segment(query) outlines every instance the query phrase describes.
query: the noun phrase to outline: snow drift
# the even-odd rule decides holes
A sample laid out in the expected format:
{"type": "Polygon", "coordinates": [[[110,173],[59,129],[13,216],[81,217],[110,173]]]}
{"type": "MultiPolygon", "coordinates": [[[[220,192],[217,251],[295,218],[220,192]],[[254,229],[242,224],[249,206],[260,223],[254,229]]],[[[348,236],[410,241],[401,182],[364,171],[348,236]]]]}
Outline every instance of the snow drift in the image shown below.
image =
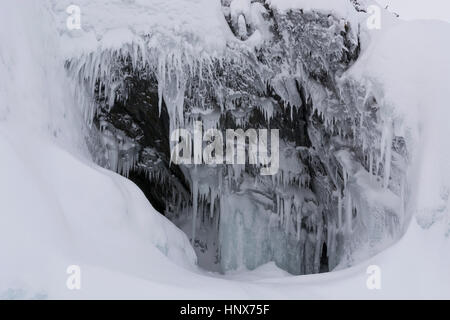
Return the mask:
{"type": "MultiPolygon", "coordinates": [[[[356,63],[341,76],[365,85],[369,92],[383,107],[383,123],[394,131],[385,131],[382,150],[390,150],[390,133],[406,137],[411,163],[407,172],[408,192],[406,206],[396,210],[405,210],[405,234],[399,242],[368,261],[364,246],[348,260],[360,263],[348,269],[326,274],[292,277],[269,263],[253,271],[223,276],[202,271],[196,265],[196,256],[186,235],[152,208],[142,192],[130,181],[94,164],[86,143],[92,132],[86,121],[86,109],[81,108],[73,90],[73,79],[69,78],[64,67],[69,55],[80,56],[101,46],[106,51],[121,48],[143,33],[156,30],[163,41],[179,33],[183,44],[196,44],[185,49],[192,54],[204,53],[206,59],[220,54],[228,41],[236,41],[225,20],[218,1],[99,1],[79,2],[85,10],[85,30],[70,36],[57,34],[65,23],[66,1],[29,1],[25,8],[2,0],[0,39],[4,45],[0,48],[0,144],[2,152],[0,171],[0,298],[282,298],[448,298],[450,294],[450,257],[449,244],[450,224],[448,206],[450,183],[450,145],[446,138],[450,133],[445,121],[449,115],[447,94],[450,82],[450,46],[444,41],[450,33],[449,24],[434,21],[401,22],[384,15],[386,23],[380,31],[363,30],[362,52],[356,63]],[[366,267],[372,263],[382,267],[382,291],[369,291],[366,286],[366,267]],[[74,264],[82,267],[82,291],[71,291],[66,288],[66,267],[74,264]]],[[[294,7],[343,15],[355,24],[364,20],[364,13],[357,15],[346,1],[335,2],[287,1],[270,1],[282,11],[294,7]]],[[[352,183],[362,185],[374,182],[362,170],[348,171],[355,178],[352,183]]],[[[246,50],[256,48],[265,39],[256,37],[244,39],[246,50]]],[[[350,163],[348,154],[336,155],[344,166],[350,163]]],[[[171,41],[164,52],[177,53],[171,41]]]]}

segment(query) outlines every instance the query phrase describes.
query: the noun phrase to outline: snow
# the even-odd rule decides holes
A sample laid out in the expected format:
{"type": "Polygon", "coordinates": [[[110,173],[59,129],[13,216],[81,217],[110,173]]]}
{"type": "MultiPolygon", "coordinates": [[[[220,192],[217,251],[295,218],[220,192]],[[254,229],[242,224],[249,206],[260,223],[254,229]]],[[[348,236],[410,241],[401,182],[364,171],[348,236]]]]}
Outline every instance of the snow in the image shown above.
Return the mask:
{"type": "Polygon", "coordinates": [[[153,35],[157,34],[166,39],[166,46],[173,45],[172,41],[188,46],[196,46],[198,50],[211,52],[223,49],[226,39],[232,35],[229,29],[225,28],[226,22],[221,10],[220,1],[200,0],[177,0],[173,1],[157,0],[98,0],[94,1],[86,0],[80,0],[75,3],[81,8],[82,30],[69,31],[66,27],[66,20],[68,16],[65,12],[66,8],[73,3],[69,0],[51,0],[58,20],[58,27],[63,34],[65,47],[64,51],[67,56],[75,55],[79,56],[81,52],[95,51],[96,47],[100,45],[104,48],[120,47],[131,40],[147,35],[153,35]]]}
{"type": "MultiPolygon", "coordinates": [[[[423,21],[399,22],[386,29],[382,29],[362,56],[347,75],[372,84],[377,97],[385,106],[386,117],[393,120],[395,134],[406,135],[413,162],[408,172],[412,187],[411,202],[406,210],[414,212],[411,225],[400,243],[389,251],[397,253],[399,257],[393,258],[411,265],[411,278],[415,278],[419,273],[430,275],[430,278],[421,278],[411,281],[427,287],[426,294],[416,296],[428,298],[446,293],[450,284],[448,272],[442,271],[450,267],[449,235],[450,225],[449,206],[450,168],[450,144],[447,138],[450,134],[448,123],[450,112],[448,101],[448,93],[450,89],[450,45],[444,40],[450,32],[450,24],[440,21],[423,21]],[[413,261],[413,256],[421,260],[419,264],[422,269],[416,268],[418,261],[413,261]]],[[[390,262],[388,272],[400,271],[400,267],[390,262]]]]}
{"type": "Polygon", "coordinates": [[[450,22],[450,3],[446,0],[428,0],[425,6],[423,1],[419,0],[377,0],[378,3],[383,7],[389,6],[389,10],[398,14],[400,19],[412,20],[423,19],[429,19],[440,20],[450,22]]]}
{"type": "Polygon", "coordinates": [[[417,186],[413,195],[418,210],[430,209],[435,210],[445,204],[448,198],[445,194],[450,185],[450,144],[447,138],[450,134],[447,120],[450,115],[448,100],[450,66],[449,62],[450,46],[447,41],[442,41],[442,34],[450,34],[450,24],[436,21],[416,21],[404,23],[399,23],[390,28],[377,37],[366,52],[350,71],[349,75],[378,85],[377,90],[382,90],[384,96],[376,96],[385,102],[387,115],[394,120],[394,129],[396,134],[407,134],[410,143],[413,148],[413,158],[416,162],[411,166],[410,173],[414,180],[413,185],[417,186]],[[396,52],[407,52],[407,54],[393,54],[396,52]]]}
{"type": "MultiPolygon", "coordinates": [[[[15,28],[20,37],[11,37],[6,28],[1,28],[0,39],[9,46],[0,52],[0,98],[3,117],[0,123],[0,146],[3,151],[0,161],[0,191],[2,200],[0,206],[0,295],[8,297],[19,287],[28,298],[45,291],[45,297],[52,292],[48,286],[55,277],[64,276],[67,266],[88,261],[92,265],[107,265],[112,269],[137,275],[144,274],[154,259],[174,262],[186,268],[194,268],[196,257],[187,237],[171,223],[153,209],[139,189],[128,180],[94,165],[88,155],[84,141],[83,119],[79,108],[75,105],[63,67],[64,63],[58,53],[57,36],[53,25],[42,24],[37,28],[21,21],[34,21],[41,16],[51,21],[49,14],[39,1],[30,1],[27,10],[9,3],[0,14],[1,20],[15,28]]],[[[65,282],[60,282],[58,288],[65,286],[65,282]]]]}
{"type": "Polygon", "coordinates": [[[315,11],[330,13],[334,13],[343,18],[354,15],[355,10],[351,2],[346,0],[270,0],[268,3],[273,7],[281,11],[286,11],[292,9],[302,9],[306,11],[314,10],[315,11]]]}
{"type": "MultiPolygon", "coordinates": [[[[334,14],[339,18],[344,19],[349,22],[351,26],[354,26],[355,30],[353,31],[357,31],[356,26],[365,18],[360,18],[365,15],[356,14],[355,8],[351,2],[347,0],[268,0],[267,2],[271,7],[280,11],[284,12],[288,11],[292,9],[302,9],[305,11],[312,11],[321,13],[326,14],[334,14]]],[[[369,5],[367,3],[366,7],[369,5]]]]}
{"type": "MultiPolygon", "coordinates": [[[[218,1],[203,0],[151,1],[79,1],[86,25],[81,33],[59,37],[51,15],[46,9],[47,1],[28,0],[25,7],[3,0],[0,15],[0,42],[9,44],[0,49],[0,193],[0,298],[183,298],[187,299],[244,298],[274,299],[279,298],[358,298],[450,298],[450,224],[448,207],[450,182],[450,137],[448,97],[450,82],[450,44],[445,40],[450,34],[450,24],[423,21],[395,24],[373,36],[362,57],[346,75],[370,85],[386,109],[386,120],[393,120],[394,132],[409,132],[414,162],[408,171],[413,199],[406,210],[415,214],[403,238],[395,245],[367,261],[347,269],[325,274],[292,277],[270,263],[254,270],[224,276],[200,270],[195,264],[196,257],[187,237],[170,222],[153,209],[137,186],[119,175],[96,166],[88,154],[85,142],[89,129],[70,89],[71,83],[64,71],[64,58],[97,49],[97,45],[119,46],[130,37],[147,32],[154,27],[165,32],[172,29],[197,36],[199,48],[221,48],[228,38],[218,1]],[[71,291],[66,288],[66,268],[74,263],[82,267],[82,291],[71,291]],[[369,265],[378,265],[382,271],[382,290],[368,290],[366,269],[369,265]]],[[[293,5],[324,10],[330,8],[345,17],[349,6],[342,1],[276,1],[271,4],[283,10],[293,5]]],[[[53,8],[63,12],[68,1],[52,1],[53,8]]],[[[371,178],[363,175],[362,182],[369,183],[371,178]]],[[[57,24],[66,23],[59,14],[57,24]]]]}

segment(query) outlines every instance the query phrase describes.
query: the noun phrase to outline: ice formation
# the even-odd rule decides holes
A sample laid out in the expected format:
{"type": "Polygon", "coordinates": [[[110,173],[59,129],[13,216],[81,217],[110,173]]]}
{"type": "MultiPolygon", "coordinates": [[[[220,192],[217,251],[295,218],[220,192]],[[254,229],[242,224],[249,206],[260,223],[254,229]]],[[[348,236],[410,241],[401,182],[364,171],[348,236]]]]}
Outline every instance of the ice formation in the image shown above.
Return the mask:
{"type": "MultiPolygon", "coordinates": [[[[201,267],[233,276],[233,271],[262,270],[271,262],[292,274],[301,275],[343,269],[365,261],[397,241],[406,232],[405,240],[414,242],[419,231],[411,220],[414,208],[423,210],[417,220],[423,228],[445,220],[448,235],[448,158],[437,154],[430,141],[437,141],[441,150],[450,150],[430,124],[424,127],[426,136],[419,136],[417,112],[408,112],[406,105],[415,105],[397,82],[396,75],[409,73],[397,68],[401,63],[393,58],[390,46],[408,32],[394,25],[394,35],[372,34],[365,27],[366,14],[362,8],[372,1],[280,0],[263,1],[235,0],[212,1],[208,0],[189,1],[137,0],[133,1],[79,0],[83,15],[83,30],[65,29],[66,8],[70,1],[50,0],[45,3],[57,22],[48,29],[59,30],[63,55],[54,65],[64,65],[68,78],[65,98],[49,105],[56,106],[74,98],[67,88],[71,87],[84,116],[84,122],[72,115],[69,108],[50,110],[47,118],[58,117],[59,121],[38,123],[55,136],[63,135],[65,120],[75,133],[77,146],[86,144],[95,163],[131,179],[139,186],[153,206],[187,234],[201,267]],[[204,131],[215,127],[225,133],[226,129],[280,129],[280,170],[273,176],[261,176],[262,164],[177,165],[171,162],[170,133],[179,128],[190,130],[196,121],[202,121],[204,131]],[[372,57],[374,42],[391,54],[385,61],[382,50],[372,57]],[[441,178],[431,167],[433,156],[444,173],[441,178]],[[426,141],[427,153],[419,158],[417,144],[426,141]],[[420,175],[411,171],[421,167],[420,175]],[[430,185],[434,192],[423,191],[430,185]],[[379,65],[384,73],[377,75],[379,65]]],[[[63,167],[57,167],[47,181],[58,200],[51,212],[64,212],[69,218],[65,223],[87,237],[80,247],[88,248],[91,240],[95,249],[106,252],[96,260],[96,251],[87,249],[89,258],[111,268],[153,281],[167,268],[164,281],[173,285],[172,275],[181,272],[189,285],[200,282],[200,290],[215,282],[174,267],[162,255],[189,269],[196,260],[185,236],[151,208],[130,182],[111,173],[79,163],[57,149],[42,149],[77,169],[67,180],[74,184],[75,197],[64,191],[63,167]],[[76,197],[87,199],[80,215],[95,213],[93,226],[76,215],[76,197]],[[105,248],[111,240],[125,258],[143,263],[124,262],[105,248]],[[93,185],[85,191],[76,174],[93,185]],[[158,247],[158,253],[145,254],[147,246],[158,247]],[[104,240],[96,228],[108,235],[104,240]],[[134,255],[129,246],[139,248],[134,255]]],[[[12,99],[0,105],[1,117],[16,117],[34,123],[33,112],[14,113],[9,101],[18,102],[12,99]]],[[[435,87],[418,85],[408,90],[419,92],[423,88],[427,97],[435,97],[435,87]]],[[[42,85],[47,75],[32,85],[33,97],[41,97],[42,85]]],[[[448,79],[434,67],[433,72],[443,75],[439,87],[443,93],[448,91],[448,79]]],[[[43,158],[39,160],[39,170],[52,171],[51,165],[43,158]]],[[[410,65],[428,56],[423,53],[407,59],[410,65]]],[[[430,115],[430,122],[445,127],[437,116],[430,115]]],[[[14,55],[3,55],[1,61],[14,62],[14,55]]],[[[436,98],[437,110],[445,110],[444,103],[436,98]]],[[[2,62],[0,66],[11,79],[10,69],[2,62]]],[[[25,53],[31,44],[24,44],[16,49],[25,53]]],[[[0,89],[11,89],[3,78],[0,89]]],[[[429,46],[437,45],[438,39],[431,38],[429,46]]],[[[21,61],[32,67],[31,57],[21,61]]],[[[43,95],[39,105],[47,105],[43,95]]],[[[50,50],[37,52],[44,57],[50,50]]],[[[439,56],[442,65],[449,61],[439,56]]],[[[423,35],[419,25],[414,30],[423,35]]],[[[9,39],[3,31],[1,39],[9,39]]],[[[406,76],[400,83],[409,83],[406,76]]],[[[424,67],[420,72],[429,76],[424,67]]],[[[35,0],[33,6],[41,8],[35,0]]]]}
{"type": "Polygon", "coordinates": [[[345,260],[363,244],[369,243],[368,257],[399,237],[408,218],[400,215],[408,194],[404,169],[392,162],[394,156],[404,162],[408,160],[406,148],[395,150],[394,142],[404,138],[393,134],[394,122],[383,110],[388,107],[376,99],[370,83],[360,84],[345,72],[357,60],[360,51],[361,35],[358,12],[349,1],[337,4],[335,9],[323,10],[321,6],[299,3],[305,11],[295,10],[289,11],[283,1],[258,1],[234,0],[221,2],[223,17],[220,27],[225,39],[213,50],[185,41],[190,32],[135,31],[105,32],[97,45],[67,59],[67,71],[78,82],[77,92],[85,92],[91,97],[84,104],[88,115],[97,121],[106,154],[96,153],[99,163],[128,176],[130,171],[151,172],[152,185],[160,185],[175,202],[166,201],[163,212],[188,233],[199,254],[206,253],[213,258],[206,267],[215,269],[214,264],[220,263],[220,270],[224,271],[246,267],[252,269],[273,259],[281,267],[295,274],[314,273],[353,263],[345,260]],[[190,130],[198,120],[203,122],[203,129],[249,128],[258,127],[281,128],[280,171],[272,177],[262,177],[257,173],[266,169],[258,165],[216,165],[212,169],[194,160],[195,165],[182,165],[174,176],[165,148],[148,142],[148,133],[133,108],[143,113],[155,112],[155,97],[148,92],[157,92],[157,111],[159,115],[166,110],[167,120],[169,132],[182,127],[190,130]],[[152,150],[161,165],[143,164],[146,150],[152,150]],[[142,103],[130,102],[137,95],[143,95],[142,103]],[[112,40],[116,37],[124,37],[121,45],[112,40]],[[198,233],[198,229],[206,229],[203,240],[198,233]],[[116,113],[122,119],[113,119],[111,112],[116,113]],[[129,111],[120,111],[118,104],[129,111]],[[144,87],[135,84],[144,81],[144,87]],[[130,125],[136,129],[123,129],[130,125]]]}

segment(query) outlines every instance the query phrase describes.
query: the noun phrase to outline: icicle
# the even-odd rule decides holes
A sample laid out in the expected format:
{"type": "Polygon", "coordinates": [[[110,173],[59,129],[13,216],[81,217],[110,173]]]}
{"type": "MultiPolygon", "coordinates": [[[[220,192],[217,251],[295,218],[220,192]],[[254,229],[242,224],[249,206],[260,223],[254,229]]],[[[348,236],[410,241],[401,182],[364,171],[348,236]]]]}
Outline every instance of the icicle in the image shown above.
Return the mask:
{"type": "Polygon", "coordinates": [[[342,226],[342,199],[341,192],[338,191],[338,219],[337,224],[338,226],[338,230],[341,230],[342,226]]]}
{"type": "Polygon", "coordinates": [[[244,15],[241,14],[238,18],[238,26],[239,34],[241,38],[245,38],[247,35],[247,28],[245,19],[244,15]]]}
{"type": "Polygon", "coordinates": [[[390,124],[387,130],[386,141],[386,151],[384,167],[384,179],[383,186],[386,190],[387,189],[389,185],[390,176],[391,172],[392,150],[392,138],[393,140],[392,133],[392,128],[390,124]]]}
{"type": "Polygon", "coordinates": [[[210,192],[210,218],[213,218],[214,210],[214,204],[216,196],[215,191],[212,189],[210,192]]]}
{"type": "Polygon", "coordinates": [[[326,243],[327,247],[327,257],[330,257],[330,255],[331,249],[330,251],[331,245],[332,229],[332,225],[331,220],[328,220],[327,223],[327,239],[326,243]]]}
{"type": "Polygon", "coordinates": [[[320,262],[322,247],[322,239],[323,227],[323,223],[322,219],[320,219],[319,224],[317,228],[315,243],[314,260],[314,273],[319,273],[320,269],[320,262]]]}
{"type": "Polygon", "coordinates": [[[344,166],[343,171],[344,187],[344,189],[347,185],[348,177],[347,172],[345,167],[344,166]]]}
{"type": "Polygon", "coordinates": [[[196,228],[196,224],[198,205],[198,190],[199,192],[198,183],[197,168],[194,168],[192,178],[192,193],[193,197],[192,202],[193,206],[192,233],[192,242],[193,246],[195,244],[196,228]]]}
{"type": "Polygon", "coordinates": [[[297,211],[297,241],[300,241],[301,237],[301,232],[302,226],[301,221],[302,223],[302,214],[301,216],[302,207],[299,207],[297,211]]]}
{"type": "Polygon", "coordinates": [[[217,230],[219,230],[220,225],[220,221],[224,212],[223,194],[222,190],[223,186],[222,169],[218,171],[219,179],[219,213],[218,211],[216,222],[217,220],[217,230]]]}
{"type": "Polygon", "coordinates": [[[357,137],[356,132],[357,128],[356,130],[356,126],[353,122],[352,126],[353,140],[352,142],[354,146],[356,143],[357,138],[355,137],[357,137]]]}
{"type": "Polygon", "coordinates": [[[332,227],[330,230],[330,244],[331,245],[327,246],[328,260],[328,264],[329,270],[333,270],[331,269],[334,268],[336,263],[336,242],[337,240],[336,235],[336,231],[334,227],[332,225],[332,227]]]}
{"type": "Polygon", "coordinates": [[[401,205],[400,221],[400,226],[403,227],[403,223],[405,216],[405,178],[403,177],[402,176],[401,181],[400,191],[401,205]]]}
{"type": "Polygon", "coordinates": [[[280,215],[280,197],[278,193],[276,195],[276,211],[278,218],[280,215]]]}
{"type": "Polygon", "coordinates": [[[163,56],[159,58],[157,78],[158,82],[158,106],[159,114],[161,114],[162,106],[163,92],[164,94],[166,83],[166,65],[165,56],[163,56]]]}
{"type": "Polygon", "coordinates": [[[348,192],[346,196],[346,200],[345,215],[346,216],[345,221],[345,231],[346,235],[350,235],[352,231],[352,218],[353,214],[352,198],[350,192],[348,192]]]}
{"type": "Polygon", "coordinates": [[[285,226],[285,232],[288,236],[289,232],[291,216],[292,198],[293,197],[289,196],[284,200],[284,208],[285,226]]]}

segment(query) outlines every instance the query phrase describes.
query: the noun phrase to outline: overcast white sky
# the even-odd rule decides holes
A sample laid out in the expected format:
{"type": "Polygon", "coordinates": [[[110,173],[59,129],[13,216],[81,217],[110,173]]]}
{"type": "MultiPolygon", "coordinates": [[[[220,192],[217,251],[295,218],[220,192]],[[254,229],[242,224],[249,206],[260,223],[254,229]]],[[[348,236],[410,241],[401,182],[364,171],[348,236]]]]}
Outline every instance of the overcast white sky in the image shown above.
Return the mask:
{"type": "Polygon", "coordinates": [[[376,0],[379,4],[383,6],[388,5],[391,10],[400,14],[401,18],[409,20],[410,19],[435,19],[444,20],[450,22],[450,0],[376,0]]]}

